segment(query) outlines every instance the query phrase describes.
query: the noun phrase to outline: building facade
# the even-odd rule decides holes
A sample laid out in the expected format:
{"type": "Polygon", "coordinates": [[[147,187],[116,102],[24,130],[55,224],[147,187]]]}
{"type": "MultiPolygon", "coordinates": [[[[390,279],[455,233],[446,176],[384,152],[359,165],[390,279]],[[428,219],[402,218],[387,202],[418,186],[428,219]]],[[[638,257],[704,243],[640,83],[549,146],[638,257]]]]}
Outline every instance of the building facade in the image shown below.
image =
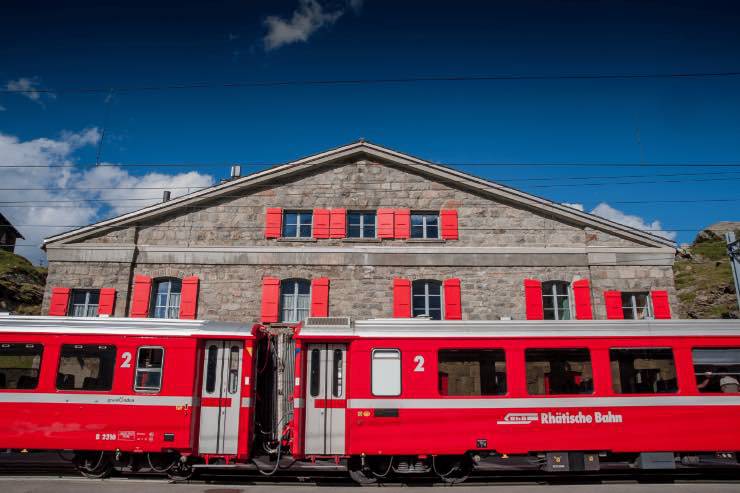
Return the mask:
{"type": "Polygon", "coordinates": [[[204,190],[44,240],[50,266],[43,310],[53,315],[93,315],[176,317],[251,322],[293,322],[311,315],[362,318],[427,316],[434,319],[477,319],[667,318],[677,309],[672,267],[675,250],[672,242],[487,180],[367,142],[361,141],[239,178],[235,178],[204,190]]]}
{"type": "Polygon", "coordinates": [[[0,250],[2,250],[13,253],[18,239],[24,239],[20,232],[0,213],[0,250]]]}

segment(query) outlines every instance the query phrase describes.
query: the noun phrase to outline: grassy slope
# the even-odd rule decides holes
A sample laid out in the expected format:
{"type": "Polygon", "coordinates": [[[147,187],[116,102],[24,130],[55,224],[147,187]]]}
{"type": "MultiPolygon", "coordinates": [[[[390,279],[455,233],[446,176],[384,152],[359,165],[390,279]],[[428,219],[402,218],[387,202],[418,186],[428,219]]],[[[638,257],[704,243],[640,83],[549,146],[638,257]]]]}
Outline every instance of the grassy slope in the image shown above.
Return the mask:
{"type": "Polygon", "coordinates": [[[4,251],[0,251],[0,311],[11,311],[23,314],[39,314],[46,280],[47,268],[33,266],[26,258],[4,251]]]}

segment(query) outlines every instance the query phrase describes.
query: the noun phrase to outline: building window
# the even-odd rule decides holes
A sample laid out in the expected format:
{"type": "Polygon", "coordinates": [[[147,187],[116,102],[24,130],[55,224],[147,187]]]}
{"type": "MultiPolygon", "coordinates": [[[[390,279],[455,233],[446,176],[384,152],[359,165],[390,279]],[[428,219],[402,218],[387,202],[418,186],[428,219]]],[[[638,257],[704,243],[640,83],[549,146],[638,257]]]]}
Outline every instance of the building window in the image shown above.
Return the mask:
{"type": "Polygon", "coordinates": [[[287,211],[284,213],[282,237],[287,238],[312,238],[312,211],[287,211]]]}
{"type": "Polygon", "coordinates": [[[302,321],[309,317],[310,301],[310,281],[303,279],[290,279],[281,281],[281,295],[280,302],[281,322],[293,323],[302,321]]]}
{"type": "Polygon", "coordinates": [[[610,359],[614,392],[618,394],[636,394],[675,393],[678,388],[673,354],[671,348],[615,348],[610,350],[610,359]]]}
{"type": "Polygon", "coordinates": [[[140,347],[138,350],[136,372],[135,377],[134,390],[142,392],[157,392],[161,391],[164,350],[162,347],[140,347]]]}
{"type": "Polygon", "coordinates": [[[412,282],[412,305],[413,309],[412,313],[412,317],[426,316],[433,320],[442,320],[442,315],[441,282],[432,280],[417,280],[412,282]]]}
{"type": "Polygon", "coordinates": [[[435,239],[439,238],[439,214],[435,213],[430,214],[426,213],[411,213],[411,238],[426,239],[435,239]]]}
{"type": "Polygon", "coordinates": [[[735,394],[740,392],[740,348],[698,348],[693,350],[694,371],[699,392],[718,392],[735,394]]]}
{"type": "Polygon", "coordinates": [[[99,290],[73,290],[70,299],[71,308],[69,311],[70,316],[79,317],[98,317],[99,301],[99,290]]]}
{"type": "Polygon", "coordinates": [[[649,293],[645,292],[622,292],[622,310],[623,308],[624,319],[634,319],[636,320],[649,319],[653,318],[649,293]]]}
{"type": "Polygon", "coordinates": [[[374,396],[397,396],[401,394],[401,352],[397,349],[373,349],[372,354],[371,383],[371,391],[374,396]]]}
{"type": "Polygon", "coordinates": [[[542,283],[544,318],[546,320],[571,320],[570,289],[569,283],[562,281],[550,281],[542,283]]]}
{"type": "Polygon", "coordinates": [[[0,389],[35,389],[38,384],[43,348],[42,344],[12,343],[2,343],[0,346],[0,389]]]}
{"type": "Polygon", "coordinates": [[[462,350],[440,350],[438,356],[438,368],[439,378],[438,387],[440,395],[461,396],[473,396],[502,395],[506,393],[506,374],[505,355],[503,349],[466,349],[462,350]]]}
{"type": "Polygon", "coordinates": [[[182,283],[180,279],[169,279],[155,280],[153,294],[154,298],[153,305],[152,317],[156,318],[173,319],[179,318],[182,283]]]}
{"type": "Polygon", "coordinates": [[[57,390],[110,391],[112,386],[116,355],[116,350],[115,346],[99,345],[69,345],[62,345],[57,376],[57,390]]]}
{"type": "Polygon", "coordinates": [[[593,394],[593,375],[589,351],[585,348],[569,349],[559,349],[529,349],[525,350],[528,393],[534,395],[581,394],[593,394]]]}
{"type": "Polygon", "coordinates": [[[348,212],[348,238],[376,238],[376,212],[348,212]]]}

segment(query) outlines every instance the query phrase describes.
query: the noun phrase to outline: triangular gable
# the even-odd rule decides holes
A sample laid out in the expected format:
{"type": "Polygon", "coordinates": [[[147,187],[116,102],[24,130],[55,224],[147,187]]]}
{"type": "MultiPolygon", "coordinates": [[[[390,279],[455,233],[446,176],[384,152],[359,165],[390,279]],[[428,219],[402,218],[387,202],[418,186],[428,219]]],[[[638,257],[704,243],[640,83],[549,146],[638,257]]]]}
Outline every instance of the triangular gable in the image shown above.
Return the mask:
{"type": "Polygon", "coordinates": [[[493,200],[502,201],[530,209],[570,223],[586,226],[629,240],[649,246],[662,247],[675,247],[674,242],[665,238],[562,205],[558,203],[445,166],[437,164],[362,140],[235,179],[183,196],[48,238],[44,239],[44,247],[52,243],[77,241],[103,233],[112,228],[118,228],[174,212],[180,209],[260,186],[307,171],[314,167],[354,159],[368,158],[425,175],[435,180],[449,183],[487,196],[493,200]]]}

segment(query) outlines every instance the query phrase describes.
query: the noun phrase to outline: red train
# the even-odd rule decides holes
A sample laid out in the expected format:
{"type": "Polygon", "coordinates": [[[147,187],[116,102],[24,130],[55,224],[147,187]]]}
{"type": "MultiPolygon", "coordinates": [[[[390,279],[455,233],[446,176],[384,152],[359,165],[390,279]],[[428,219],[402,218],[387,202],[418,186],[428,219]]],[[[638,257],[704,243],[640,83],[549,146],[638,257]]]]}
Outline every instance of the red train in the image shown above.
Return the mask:
{"type": "Polygon", "coordinates": [[[450,483],[462,480],[475,468],[533,468],[551,471],[581,471],[623,466],[652,469],[711,466],[737,467],[740,448],[740,325],[732,321],[660,321],[488,322],[468,321],[311,319],[296,327],[268,327],[210,322],[139,319],[91,319],[44,317],[0,317],[0,449],[70,451],[84,475],[98,477],[109,473],[114,466],[145,467],[182,479],[200,467],[255,469],[254,457],[269,455],[275,471],[288,460],[295,467],[325,461],[347,468],[355,480],[368,483],[391,474],[434,473],[450,483]]]}

